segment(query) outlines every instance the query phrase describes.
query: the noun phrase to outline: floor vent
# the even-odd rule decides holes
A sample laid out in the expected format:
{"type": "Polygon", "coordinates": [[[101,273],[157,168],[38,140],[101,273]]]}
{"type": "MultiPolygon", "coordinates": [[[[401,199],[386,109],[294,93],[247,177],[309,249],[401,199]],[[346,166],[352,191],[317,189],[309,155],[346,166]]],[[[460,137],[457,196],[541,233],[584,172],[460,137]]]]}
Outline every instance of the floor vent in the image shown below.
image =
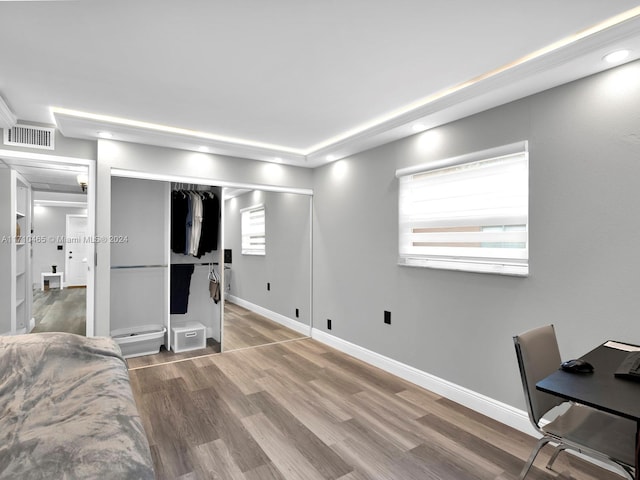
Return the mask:
{"type": "Polygon", "coordinates": [[[22,125],[15,125],[14,127],[4,130],[4,144],[14,146],[34,148],[50,150],[54,150],[55,128],[42,127],[22,125]]]}

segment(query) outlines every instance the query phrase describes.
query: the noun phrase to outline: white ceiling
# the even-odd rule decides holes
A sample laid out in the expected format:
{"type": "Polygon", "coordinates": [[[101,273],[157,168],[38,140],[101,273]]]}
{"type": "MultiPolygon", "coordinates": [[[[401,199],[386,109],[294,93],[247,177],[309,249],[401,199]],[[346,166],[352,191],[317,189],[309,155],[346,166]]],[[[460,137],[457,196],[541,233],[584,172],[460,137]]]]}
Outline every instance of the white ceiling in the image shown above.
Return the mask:
{"type": "Polygon", "coordinates": [[[34,191],[41,191],[61,193],[74,193],[86,196],[82,191],[77,179],[78,174],[87,175],[88,171],[86,166],[66,164],[57,164],[53,165],[50,163],[35,161],[29,159],[11,158],[5,157],[0,159],[0,168],[12,168],[21,174],[29,183],[34,191]]]}
{"type": "Polygon", "coordinates": [[[631,59],[640,58],[640,9],[637,0],[483,0],[173,0],[82,0],[74,1],[0,1],[0,94],[20,120],[56,124],[66,136],[94,139],[99,131],[110,130],[116,139],[193,149],[207,145],[209,151],[270,161],[278,157],[287,163],[305,166],[321,165],[331,153],[335,159],[413,133],[410,126],[420,119],[427,128],[608,68],[601,56],[616,48],[632,48],[631,59]],[[160,132],[151,130],[148,123],[162,126],[160,132]],[[51,107],[65,108],[52,115],[51,107]]]}

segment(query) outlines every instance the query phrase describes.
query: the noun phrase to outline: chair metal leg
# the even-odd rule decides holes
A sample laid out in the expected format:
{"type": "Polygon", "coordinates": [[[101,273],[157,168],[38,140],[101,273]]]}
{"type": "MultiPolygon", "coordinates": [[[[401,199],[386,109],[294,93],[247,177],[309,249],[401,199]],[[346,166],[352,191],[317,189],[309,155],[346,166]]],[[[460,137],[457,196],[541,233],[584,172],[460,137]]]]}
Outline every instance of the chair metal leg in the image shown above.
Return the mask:
{"type": "Polygon", "coordinates": [[[559,444],[554,451],[549,461],[546,466],[547,469],[552,470],[552,466],[559,454],[567,448],[564,444],[559,444]]]}
{"type": "MultiPolygon", "coordinates": [[[[555,461],[560,453],[565,450],[569,449],[571,448],[563,444],[559,444],[555,449],[551,457],[546,466],[547,469],[552,470],[552,466],[555,461]]],[[[635,471],[633,468],[626,465],[618,462],[612,459],[608,459],[613,463],[621,468],[629,479],[630,480],[635,480],[635,471]]],[[[546,443],[552,439],[548,439],[546,443]]],[[[524,478],[522,475],[520,479],[524,478]]]]}
{"type": "Polygon", "coordinates": [[[532,452],[528,460],[520,474],[519,480],[523,480],[528,473],[534,461],[542,447],[553,439],[544,435],[538,442],[536,446],[532,452]]]}
{"type": "Polygon", "coordinates": [[[620,466],[625,472],[630,480],[635,480],[635,470],[632,468],[622,464],[616,462],[616,464],[620,466]]]}

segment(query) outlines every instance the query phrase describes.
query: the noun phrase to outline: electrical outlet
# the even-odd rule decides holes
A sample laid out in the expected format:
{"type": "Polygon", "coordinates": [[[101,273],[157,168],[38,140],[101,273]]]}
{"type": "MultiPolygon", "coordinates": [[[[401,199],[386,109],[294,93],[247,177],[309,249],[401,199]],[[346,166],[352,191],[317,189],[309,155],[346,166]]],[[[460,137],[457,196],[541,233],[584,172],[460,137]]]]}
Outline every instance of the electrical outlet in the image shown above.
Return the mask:
{"type": "Polygon", "coordinates": [[[330,330],[332,329],[332,323],[331,319],[327,319],[327,329],[330,330]]]}
{"type": "Polygon", "coordinates": [[[391,323],[391,312],[389,311],[384,311],[384,323],[390,325],[391,323]]]}

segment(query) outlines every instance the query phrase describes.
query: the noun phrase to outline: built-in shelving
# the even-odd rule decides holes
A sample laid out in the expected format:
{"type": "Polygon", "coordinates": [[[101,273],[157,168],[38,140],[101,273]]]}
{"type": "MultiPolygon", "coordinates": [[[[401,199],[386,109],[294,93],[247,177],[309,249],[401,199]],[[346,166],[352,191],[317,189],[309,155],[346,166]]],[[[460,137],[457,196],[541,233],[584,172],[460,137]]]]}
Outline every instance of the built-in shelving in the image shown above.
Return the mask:
{"type": "Polygon", "coordinates": [[[31,228],[31,188],[28,182],[17,172],[11,169],[1,169],[0,174],[0,238],[5,239],[0,248],[0,272],[11,272],[0,280],[0,334],[9,334],[26,333],[30,320],[32,299],[31,258],[30,244],[26,241],[31,228]]]}

